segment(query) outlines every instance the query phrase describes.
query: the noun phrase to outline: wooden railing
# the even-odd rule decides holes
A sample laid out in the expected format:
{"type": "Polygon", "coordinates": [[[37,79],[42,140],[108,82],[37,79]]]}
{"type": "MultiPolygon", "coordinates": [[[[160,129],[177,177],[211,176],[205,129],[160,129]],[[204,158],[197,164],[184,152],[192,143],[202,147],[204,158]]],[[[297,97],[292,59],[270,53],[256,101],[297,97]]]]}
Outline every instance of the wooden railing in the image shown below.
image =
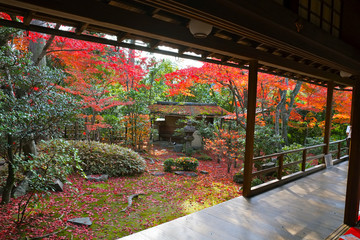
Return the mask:
{"type": "MultiPolygon", "coordinates": [[[[270,175],[274,178],[264,183],[251,188],[252,196],[284,184],[288,182],[325,168],[324,160],[325,154],[321,153],[326,145],[324,144],[316,145],[282,152],[264,156],[254,157],[253,162],[261,166],[261,163],[272,162],[276,166],[267,166],[264,168],[256,171],[252,173],[252,178],[265,178],[266,175],[270,175]],[[299,160],[288,162],[287,163],[286,158],[297,153],[301,156],[299,160]],[[290,173],[286,171],[290,169],[290,173]],[[291,172],[295,170],[299,171],[291,172]]],[[[338,163],[348,158],[348,148],[346,145],[346,139],[342,140],[336,141],[329,143],[329,152],[334,160],[332,160],[333,164],[338,163]]]]}

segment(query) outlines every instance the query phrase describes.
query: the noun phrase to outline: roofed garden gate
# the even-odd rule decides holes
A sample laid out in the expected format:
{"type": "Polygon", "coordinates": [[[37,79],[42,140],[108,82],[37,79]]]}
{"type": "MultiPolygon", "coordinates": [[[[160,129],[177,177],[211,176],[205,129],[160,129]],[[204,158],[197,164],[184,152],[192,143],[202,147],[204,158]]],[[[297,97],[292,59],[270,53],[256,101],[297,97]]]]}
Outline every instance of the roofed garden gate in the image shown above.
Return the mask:
{"type": "Polygon", "coordinates": [[[149,106],[150,111],[153,116],[154,127],[158,130],[159,139],[153,139],[156,140],[161,140],[174,142],[179,143],[183,143],[184,139],[176,134],[176,130],[185,126],[185,123],[179,123],[179,120],[184,120],[188,117],[193,117],[197,120],[205,119],[205,121],[209,123],[213,123],[215,118],[223,116],[228,114],[228,112],[215,104],[207,104],[186,102],[182,103],[170,102],[156,102],[158,103],[149,106]]]}

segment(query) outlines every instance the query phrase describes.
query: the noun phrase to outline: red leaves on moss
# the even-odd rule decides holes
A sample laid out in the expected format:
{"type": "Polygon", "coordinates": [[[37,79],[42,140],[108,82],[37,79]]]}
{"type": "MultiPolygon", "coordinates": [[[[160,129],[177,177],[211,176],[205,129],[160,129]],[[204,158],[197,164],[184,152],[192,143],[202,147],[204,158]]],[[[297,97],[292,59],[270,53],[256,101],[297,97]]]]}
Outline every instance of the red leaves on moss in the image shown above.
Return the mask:
{"type": "Polygon", "coordinates": [[[214,204],[239,196],[238,185],[232,182],[232,176],[237,169],[232,169],[228,175],[225,161],[219,164],[214,161],[200,161],[198,172],[199,176],[194,178],[167,173],[161,177],[155,177],[151,175],[151,170],[162,171],[162,165],[163,160],[170,157],[176,158],[179,156],[166,149],[156,148],[152,150],[153,155],[144,157],[151,157],[157,160],[154,164],[148,164],[148,171],[140,176],[112,178],[105,182],[96,183],[87,181],[79,176],[71,176],[68,180],[73,183],[65,185],[64,192],[51,194],[40,198],[27,222],[23,225],[17,227],[14,222],[17,206],[19,200],[15,199],[9,204],[0,207],[0,239],[17,239],[26,237],[37,237],[61,230],[67,227],[67,229],[47,239],[67,239],[71,236],[75,239],[93,239],[106,238],[110,232],[116,237],[121,237],[171,220],[214,204]],[[70,224],[67,220],[76,217],[90,217],[94,224],[90,227],[82,227],[70,224]],[[144,195],[133,201],[133,205],[124,212],[120,212],[127,204],[127,196],[144,191],[144,195]],[[200,174],[201,169],[210,173],[208,174],[200,174]]]}

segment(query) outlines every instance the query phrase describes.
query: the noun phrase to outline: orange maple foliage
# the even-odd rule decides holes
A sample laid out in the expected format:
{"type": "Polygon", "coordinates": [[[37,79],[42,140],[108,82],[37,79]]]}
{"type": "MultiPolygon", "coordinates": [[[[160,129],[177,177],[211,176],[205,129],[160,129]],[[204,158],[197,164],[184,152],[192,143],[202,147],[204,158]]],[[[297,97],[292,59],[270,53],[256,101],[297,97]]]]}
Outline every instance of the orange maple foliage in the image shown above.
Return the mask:
{"type": "MultiPolygon", "coordinates": [[[[231,101],[234,107],[232,110],[238,109],[239,113],[233,113],[233,117],[229,116],[227,118],[234,118],[238,117],[244,121],[246,117],[246,113],[248,74],[247,70],[214,64],[206,63],[200,68],[194,67],[183,69],[177,71],[166,75],[166,83],[170,88],[167,96],[183,95],[188,97],[193,95],[190,88],[197,83],[210,84],[213,90],[219,92],[225,88],[230,89],[236,97],[231,101]]],[[[324,122],[318,122],[314,114],[300,114],[298,110],[309,112],[317,113],[325,111],[326,103],[326,88],[312,84],[306,83],[302,83],[300,93],[296,96],[293,110],[290,112],[289,125],[296,128],[306,126],[306,127],[323,126],[324,122]]],[[[265,125],[264,116],[275,118],[275,110],[281,99],[281,92],[287,92],[291,91],[295,88],[296,82],[290,79],[269,74],[262,73],[258,73],[257,104],[257,124],[261,125],[265,125]]],[[[335,91],[333,108],[334,112],[333,118],[335,123],[348,123],[350,118],[351,98],[351,92],[335,91]]],[[[285,107],[286,111],[290,103],[287,97],[285,107]]]]}

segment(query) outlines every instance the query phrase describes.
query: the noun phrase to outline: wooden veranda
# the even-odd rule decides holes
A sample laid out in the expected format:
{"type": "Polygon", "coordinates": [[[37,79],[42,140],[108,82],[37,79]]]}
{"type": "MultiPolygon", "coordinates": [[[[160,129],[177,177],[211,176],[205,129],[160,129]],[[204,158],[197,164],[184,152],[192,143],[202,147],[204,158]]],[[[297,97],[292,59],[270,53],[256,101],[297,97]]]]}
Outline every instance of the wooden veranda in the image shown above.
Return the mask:
{"type": "MultiPolygon", "coordinates": [[[[258,72],[265,72],[328,87],[324,144],[324,154],[328,154],[331,133],[332,99],[334,90],[353,90],[352,127],[352,135],[345,206],[344,223],[354,226],[358,220],[358,214],[360,198],[360,35],[360,2],[356,0],[272,0],[243,1],[227,0],[201,0],[197,1],[185,0],[68,0],[53,1],[41,0],[0,0],[0,11],[6,12],[14,18],[10,20],[0,19],[1,25],[78,39],[181,57],[241,68],[248,69],[249,73],[245,162],[244,196],[253,198],[244,201],[255,202],[256,196],[250,185],[253,174],[253,152],[257,78],[258,72]],[[212,25],[212,30],[206,38],[196,38],[189,32],[189,26],[193,19],[212,25]],[[31,23],[33,19],[65,25],[69,28],[58,29],[51,26],[39,26],[31,23]],[[112,39],[90,34],[95,32],[111,35],[112,39]],[[18,22],[13,16],[21,16],[23,20],[18,22]]],[[[338,203],[333,201],[332,206],[322,212],[326,217],[338,203]]],[[[325,194],[334,187],[326,184],[327,189],[315,194],[325,194]]],[[[264,228],[264,232],[271,231],[271,228],[264,228]]],[[[325,198],[319,206],[326,204],[325,198]]],[[[345,190],[345,184],[340,189],[345,190]]]]}
{"type": "Polygon", "coordinates": [[[186,239],[207,240],[222,239],[231,240],[288,240],[314,240],[325,239],[342,224],[344,214],[344,205],[348,162],[343,162],[333,167],[264,193],[251,198],[239,197],[192,214],[134,234],[120,239],[123,240],[181,240],[186,239]]]}

